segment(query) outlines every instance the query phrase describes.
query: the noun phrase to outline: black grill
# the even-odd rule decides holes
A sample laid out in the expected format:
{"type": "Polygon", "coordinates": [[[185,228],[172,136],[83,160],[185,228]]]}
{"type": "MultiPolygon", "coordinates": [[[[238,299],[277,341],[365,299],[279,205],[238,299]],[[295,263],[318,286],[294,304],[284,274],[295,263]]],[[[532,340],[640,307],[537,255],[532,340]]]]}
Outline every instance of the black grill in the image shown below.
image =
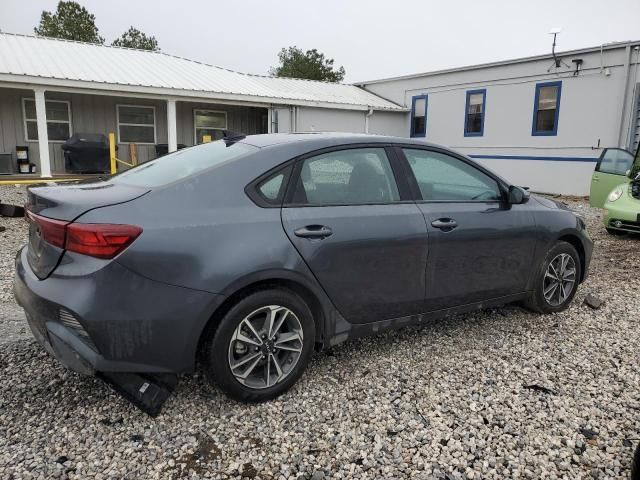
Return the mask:
{"type": "Polygon", "coordinates": [[[640,233],[640,215],[639,213],[637,222],[628,221],[626,220],[612,219],[609,221],[609,225],[614,228],[621,229],[633,232],[637,232],[640,233]]]}
{"type": "Polygon", "coordinates": [[[74,331],[77,335],[80,338],[89,346],[93,349],[97,350],[89,335],[76,317],[70,312],[64,308],[60,308],[58,312],[58,320],[66,327],[74,331]]]}

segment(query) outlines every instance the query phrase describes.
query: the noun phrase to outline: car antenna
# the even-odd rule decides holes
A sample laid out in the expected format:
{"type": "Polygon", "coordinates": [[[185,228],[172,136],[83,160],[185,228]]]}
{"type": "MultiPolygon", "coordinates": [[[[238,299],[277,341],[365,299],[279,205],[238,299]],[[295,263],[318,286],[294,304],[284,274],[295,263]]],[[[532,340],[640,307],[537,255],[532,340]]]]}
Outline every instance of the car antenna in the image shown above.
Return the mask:
{"type": "Polygon", "coordinates": [[[223,139],[225,142],[227,146],[229,146],[236,142],[245,138],[246,138],[246,134],[235,132],[228,130],[223,130],[223,139]]]}

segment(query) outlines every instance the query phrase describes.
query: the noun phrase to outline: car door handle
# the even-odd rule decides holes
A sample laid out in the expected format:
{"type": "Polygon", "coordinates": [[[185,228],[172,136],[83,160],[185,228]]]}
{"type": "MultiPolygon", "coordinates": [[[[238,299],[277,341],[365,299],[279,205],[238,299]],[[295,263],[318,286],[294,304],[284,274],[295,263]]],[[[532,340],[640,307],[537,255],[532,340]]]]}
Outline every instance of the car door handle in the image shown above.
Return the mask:
{"type": "Polygon", "coordinates": [[[440,230],[446,231],[444,232],[450,231],[457,227],[457,222],[454,220],[450,218],[441,218],[431,222],[431,225],[435,228],[442,229],[440,230]]]}
{"type": "Polygon", "coordinates": [[[332,229],[326,226],[320,225],[307,225],[309,226],[302,227],[295,230],[294,233],[297,236],[302,238],[319,239],[323,239],[333,234],[332,229]]]}

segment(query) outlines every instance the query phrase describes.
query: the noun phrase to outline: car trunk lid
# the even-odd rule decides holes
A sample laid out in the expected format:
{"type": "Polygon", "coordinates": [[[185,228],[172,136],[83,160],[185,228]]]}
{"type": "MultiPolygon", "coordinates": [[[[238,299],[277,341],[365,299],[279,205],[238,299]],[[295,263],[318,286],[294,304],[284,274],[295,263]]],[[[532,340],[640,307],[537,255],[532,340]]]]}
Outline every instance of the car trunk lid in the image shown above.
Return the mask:
{"type": "Polygon", "coordinates": [[[57,266],[64,252],[66,227],[81,215],[96,208],[129,202],[149,192],[148,188],[120,185],[105,181],[82,183],[41,187],[32,187],[28,189],[27,212],[27,218],[29,222],[29,238],[27,256],[29,264],[38,278],[43,279],[49,276],[57,266]]]}

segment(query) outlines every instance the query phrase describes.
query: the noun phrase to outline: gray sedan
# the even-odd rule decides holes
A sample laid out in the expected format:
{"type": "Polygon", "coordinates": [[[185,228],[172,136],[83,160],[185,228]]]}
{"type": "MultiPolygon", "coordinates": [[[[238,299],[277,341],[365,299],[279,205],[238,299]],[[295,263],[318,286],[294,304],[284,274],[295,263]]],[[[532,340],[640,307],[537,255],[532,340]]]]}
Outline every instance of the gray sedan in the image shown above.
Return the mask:
{"type": "Polygon", "coordinates": [[[458,153],[428,143],[401,138],[336,134],[278,134],[253,136],[237,136],[172,153],[105,180],[61,186],[30,188],[28,196],[29,242],[16,257],[15,294],[38,341],[64,365],[79,372],[99,375],[139,404],[159,404],[179,373],[193,371],[199,361],[214,383],[234,399],[263,402],[287,391],[302,374],[314,349],[326,348],[356,337],[461,312],[517,301],[540,313],[555,312],[566,309],[587,273],[593,246],[582,219],[559,203],[532,195],[458,153]]]}

